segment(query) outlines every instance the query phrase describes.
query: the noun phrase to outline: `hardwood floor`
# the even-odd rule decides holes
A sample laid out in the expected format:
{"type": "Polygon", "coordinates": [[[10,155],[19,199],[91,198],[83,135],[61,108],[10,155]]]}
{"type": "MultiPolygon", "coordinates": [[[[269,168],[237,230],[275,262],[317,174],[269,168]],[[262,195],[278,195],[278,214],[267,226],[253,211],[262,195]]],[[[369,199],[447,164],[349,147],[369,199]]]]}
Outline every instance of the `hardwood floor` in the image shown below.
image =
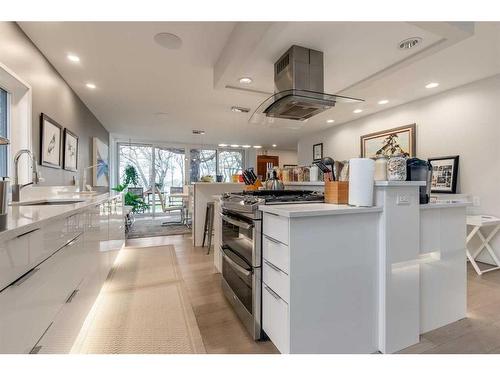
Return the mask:
{"type": "Polygon", "coordinates": [[[279,353],[270,341],[255,342],[247,332],[223,295],[220,285],[221,276],[213,265],[213,252],[206,256],[206,248],[192,246],[190,235],[159,237],[128,240],[126,246],[151,246],[174,245],[178,263],[183,278],[185,282],[204,345],[207,353],[222,354],[279,353]]]}
{"type": "MultiPolygon", "coordinates": [[[[127,244],[133,246],[151,246],[174,245],[179,266],[187,287],[191,302],[207,353],[279,353],[270,341],[254,342],[240,322],[222,293],[220,286],[220,276],[213,265],[213,254],[206,255],[206,248],[192,247],[190,235],[159,237],[128,240],[127,244]]],[[[421,342],[400,352],[405,354],[420,353],[430,354],[435,353],[443,354],[466,353],[500,353],[500,270],[478,276],[469,265],[468,272],[468,317],[459,321],[422,335],[421,342]]]]}

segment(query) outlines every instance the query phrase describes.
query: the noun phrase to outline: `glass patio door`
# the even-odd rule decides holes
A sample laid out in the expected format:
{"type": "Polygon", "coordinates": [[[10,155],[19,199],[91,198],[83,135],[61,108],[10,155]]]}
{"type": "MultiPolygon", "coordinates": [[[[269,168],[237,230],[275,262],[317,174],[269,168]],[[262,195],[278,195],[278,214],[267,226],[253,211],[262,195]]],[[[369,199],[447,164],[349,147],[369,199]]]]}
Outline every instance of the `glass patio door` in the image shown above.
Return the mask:
{"type": "MultiPolygon", "coordinates": [[[[137,144],[129,143],[118,143],[119,176],[119,183],[122,184],[126,181],[127,175],[130,176],[136,175],[134,179],[128,183],[129,190],[135,194],[142,197],[146,203],[151,200],[152,194],[151,184],[153,173],[153,149],[152,145],[137,144]],[[135,169],[135,174],[130,171],[135,169]]],[[[151,205],[143,214],[149,214],[153,213],[154,205],[151,205]]]]}
{"type": "Polygon", "coordinates": [[[162,200],[164,206],[169,206],[182,205],[182,198],[175,197],[175,194],[183,193],[183,188],[185,184],[185,151],[183,148],[165,147],[155,147],[154,152],[154,181],[155,189],[157,193],[159,201],[154,205],[153,213],[163,213],[162,200]]]}

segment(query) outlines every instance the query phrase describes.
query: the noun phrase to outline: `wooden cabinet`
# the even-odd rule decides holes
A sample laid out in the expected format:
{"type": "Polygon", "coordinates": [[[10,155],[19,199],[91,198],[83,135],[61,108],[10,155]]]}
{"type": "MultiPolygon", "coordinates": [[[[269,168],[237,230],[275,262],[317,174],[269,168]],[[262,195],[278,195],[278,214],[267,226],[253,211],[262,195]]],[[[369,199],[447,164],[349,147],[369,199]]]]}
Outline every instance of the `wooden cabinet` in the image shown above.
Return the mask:
{"type": "Polygon", "coordinates": [[[267,175],[267,168],[268,164],[272,164],[273,167],[279,167],[279,157],[277,156],[263,155],[258,155],[257,158],[257,175],[261,177],[264,181],[266,179],[267,175]]]}

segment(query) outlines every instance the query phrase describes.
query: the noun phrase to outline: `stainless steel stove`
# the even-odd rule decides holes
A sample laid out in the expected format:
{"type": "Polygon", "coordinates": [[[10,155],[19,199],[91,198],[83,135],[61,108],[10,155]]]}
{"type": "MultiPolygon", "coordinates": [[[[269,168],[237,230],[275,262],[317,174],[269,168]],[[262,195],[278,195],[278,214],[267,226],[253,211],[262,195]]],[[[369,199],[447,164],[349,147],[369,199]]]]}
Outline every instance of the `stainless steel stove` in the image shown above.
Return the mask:
{"type": "Polygon", "coordinates": [[[261,315],[262,311],[261,300],[262,287],[261,283],[262,241],[262,212],[258,210],[258,205],[302,203],[316,203],[325,201],[322,193],[312,191],[296,190],[260,190],[237,193],[228,193],[223,195],[221,200],[222,232],[221,248],[222,260],[222,288],[227,298],[252,336],[256,340],[261,339],[263,335],[261,327],[261,315]]]}

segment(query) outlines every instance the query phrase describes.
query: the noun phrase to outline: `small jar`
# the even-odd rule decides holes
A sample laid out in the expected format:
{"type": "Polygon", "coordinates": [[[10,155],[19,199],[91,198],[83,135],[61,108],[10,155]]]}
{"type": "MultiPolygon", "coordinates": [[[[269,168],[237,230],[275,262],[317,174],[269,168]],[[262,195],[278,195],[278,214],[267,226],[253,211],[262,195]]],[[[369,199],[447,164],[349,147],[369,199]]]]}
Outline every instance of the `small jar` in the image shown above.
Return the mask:
{"type": "Polygon", "coordinates": [[[395,155],[391,156],[387,162],[387,179],[390,181],[406,181],[407,176],[406,161],[406,157],[403,155],[395,155]]]}
{"type": "Polygon", "coordinates": [[[379,156],[375,159],[375,163],[374,180],[377,181],[386,181],[387,179],[387,168],[388,160],[386,156],[379,156]]]}

